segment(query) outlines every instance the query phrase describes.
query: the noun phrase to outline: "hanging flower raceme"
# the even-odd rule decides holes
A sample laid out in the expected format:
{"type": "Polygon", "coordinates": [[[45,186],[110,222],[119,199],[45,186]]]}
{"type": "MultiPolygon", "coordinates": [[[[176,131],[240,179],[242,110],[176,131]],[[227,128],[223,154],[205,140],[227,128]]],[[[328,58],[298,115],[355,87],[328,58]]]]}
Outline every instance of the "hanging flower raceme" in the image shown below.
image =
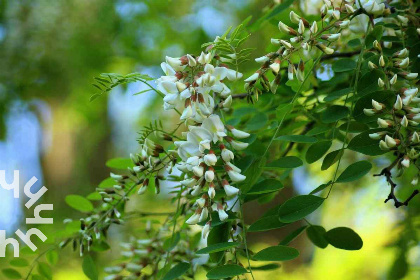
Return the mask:
{"type": "Polygon", "coordinates": [[[220,97],[221,106],[225,108],[229,108],[231,104],[231,91],[225,83],[225,80],[233,81],[242,77],[242,74],[234,70],[228,68],[227,65],[220,63],[217,67],[212,64],[214,54],[210,52],[206,53],[202,52],[200,56],[196,57],[188,54],[179,58],[166,57],[166,62],[161,63],[161,67],[165,75],[157,79],[157,87],[164,95],[164,109],[168,110],[176,108],[182,110],[181,120],[187,120],[192,119],[193,121],[201,123],[204,119],[213,113],[215,105],[214,97],[220,97]]]}

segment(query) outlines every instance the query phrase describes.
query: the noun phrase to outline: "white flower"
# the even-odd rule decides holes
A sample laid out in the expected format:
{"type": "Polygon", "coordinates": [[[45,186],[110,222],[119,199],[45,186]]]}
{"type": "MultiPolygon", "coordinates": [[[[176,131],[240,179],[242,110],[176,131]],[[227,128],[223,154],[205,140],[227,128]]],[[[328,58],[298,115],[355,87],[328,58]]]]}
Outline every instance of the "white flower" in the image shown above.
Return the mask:
{"type": "Polygon", "coordinates": [[[380,149],[383,150],[389,150],[389,148],[384,140],[380,140],[379,145],[380,149]]]}
{"type": "Polygon", "coordinates": [[[297,14],[292,11],[291,11],[289,15],[290,17],[291,22],[296,23],[294,24],[298,24],[301,19],[301,17],[297,15],[297,14]]]}
{"type": "Polygon", "coordinates": [[[390,84],[393,85],[397,82],[397,74],[393,74],[395,75],[390,79],[390,84]]]}
{"type": "Polygon", "coordinates": [[[241,139],[243,138],[247,138],[251,135],[249,133],[236,129],[232,127],[230,127],[230,130],[235,138],[241,139]]]}
{"type": "Polygon", "coordinates": [[[227,69],[227,76],[228,80],[233,81],[235,81],[242,78],[243,76],[243,74],[234,70],[230,69],[227,69]]]}
{"type": "Polygon", "coordinates": [[[214,154],[211,150],[210,153],[204,156],[204,161],[206,164],[206,165],[210,166],[214,166],[217,162],[217,158],[215,154],[214,154]]]}
{"type": "Polygon", "coordinates": [[[311,33],[317,33],[318,29],[318,27],[316,21],[314,21],[310,29],[311,33]]]}
{"type": "Polygon", "coordinates": [[[246,176],[243,175],[239,173],[232,170],[228,171],[228,174],[230,178],[232,181],[233,182],[240,182],[246,179],[246,176]]]}
{"type": "Polygon", "coordinates": [[[203,208],[206,202],[206,199],[203,197],[200,198],[196,200],[197,205],[201,208],[203,208]]]}
{"type": "Polygon", "coordinates": [[[212,200],[215,196],[215,191],[214,184],[210,183],[212,184],[209,184],[208,193],[209,196],[212,200]]]}
{"type": "Polygon", "coordinates": [[[377,122],[379,126],[383,128],[387,128],[391,126],[390,125],[389,121],[383,120],[385,119],[378,118],[377,122]]]}
{"type": "Polygon", "coordinates": [[[202,127],[206,129],[211,133],[213,134],[213,142],[216,143],[219,139],[220,138],[226,136],[224,124],[223,124],[218,115],[211,115],[203,121],[202,126],[202,127]]]}
{"type": "Polygon", "coordinates": [[[161,67],[163,71],[166,74],[164,75],[170,76],[174,76],[176,73],[176,71],[168,64],[164,62],[162,62],[161,65],[161,67]]]}
{"type": "Polygon", "coordinates": [[[186,120],[194,115],[193,114],[192,106],[187,106],[184,110],[180,118],[182,120],[186,120]]]}
{"type": "Polygon", "coordinates": [[[230,142],[232,146],[235,150],[242,150],[247,148],[249,144],[244,142],[241,142],[233,140],[230,142]]]}
{"type": "Polygon", "coordinates": [[[222,108],[230,108],[232,104],[232,100],[233,100],[231,95],[229,95],[222,103],[222,108]]]}
{"type": "Polygon", "coordinates": [[[223,205],[219,203],[217,206],[217,212],[218,210],[219,219],[222,221],[226,221],[224,220],[228,219],[228,215],[224,210],[223,205]]]}
{"type": "Polygon", "coordinates": [[[371,116],[375,115],[376,112],[372,109],[370,109],[364,108],[363,110],[364,114],[368,116],[371,116]]]}
{"type": "Polygon", "coordinates": [[[210,224],[211,226],[210,222],[207,222],[203,228],[202,231],[202,238],[205,239],[206,239],[210,231],[210,224]]]}
{"type": "Polygon", "coordinates": [[[142,185],[139,189],[138,192],[139,195],[144,194],[147,190],[147,186],[142,185]]]}
{"type": "Polygon", "coordinates": [[[201,193],[201,189],[202,189],[200,185],[195,185],[197,186],[194,186],[192,191],[191,194],[191,195],[196,196],[200,194],[201,193]]]}
{"type": "Polygon", "coordinates": [[[401,162],[401,165],[407,168],[410,166],[410,158],[409,160],[408,156],[405,156],[401,162]]]}
{"type": "Polygon", "coordinates": [[[269,57],[265,56],[261,56],[263,57],[256,58],[255,61],[258,63],[262,64],[268,61],[269,61],[269,57]]]}
{"type": "Polygon", "coordinates": [[[223,161],[228,162],[229,162],[234,159],[234,153],[228,149],[227,148],[223,148],[225,149],[222,149],[221,154],[221,158],[222,156],[223,161]]]}
{"type": "Polygon", "coordinates": [[[258,79],[260,74],[257,72],[255,72],[255,73],[251,75],[251,76],[244,80],[244,82],[248,82],[246,83],[254,81],[258,79]]]}
{"type": "Polygon", "coordinates": [[[235,195],[239,193],[239,189],[236,188],[228,184],[224,184],[223,187],[225,191],[225,192],[228,197],[231,196],[235,195]]]}
{"type": "Polygon", "coordinates": [[[385,141],[388,147],[391,148],[396,146],[397,144],[397,142],[391,137],[387,135],[385,137],[385,141]]]}
{"type": "Polygon", "coordinates": [[[187,54],[188,64],[191,68],[192,67],[196,66],[197,63],[195,59],[191,55],[187,54]]]}
{"type": "Polygon", "coordinates": [[[192,178],[190,178],[180,181],[181,185],[183,185],[187,187],[190,187],[194,186],[197,181],[196,180],[192,178]]]}
{"type": "Polygon", "coordinates": [[[193,225],[198,223],[200,218],[200,213],[196,212],[185,222],[188,224],[193,225]]]}
{"type": "Polygon", "coordinates": [[[185,69],[186,65],[182,65],[182,63],[180,59],[178,58],[174,58],[167,56],[166,57],[166,63],[170,65],[175,71],[183,71],[185,69]]]}
{"type": "Polygon", "coordinates": [[[401,95],[397,95],[397,97],[396,101],[394,105],[394,109],[397,110],[401,110],[403,106],[402,100],[400,96],[401,95]]]}
{"type": "Polygon", "coordinates": [[[123,176],[117,174],[111,173],[110,172],[110,177],[114,179],[115,180],[122,180],[123,178],[123,176]]]}
{"type": "Polygon", "coordinates": [[[213,169],[210,169],[206,171],[205,174],[205,179],[207,182],[211,182],[213,181],[215,176],[214,171],[213,169]]]}
{"type": "Polygon", "coordinates": [[[204,168],[201,166],[196,166],[192,168],[193,173],[197,176],[200,177],[202,177],[204,173],[204,168]]]}
{"type": "Polygon", "coordinates": [[[201,222],[205,221],[208,217],[208,209],[206,208],[202,208],[201,214],[199,220],[199,222],[201,222]]]}

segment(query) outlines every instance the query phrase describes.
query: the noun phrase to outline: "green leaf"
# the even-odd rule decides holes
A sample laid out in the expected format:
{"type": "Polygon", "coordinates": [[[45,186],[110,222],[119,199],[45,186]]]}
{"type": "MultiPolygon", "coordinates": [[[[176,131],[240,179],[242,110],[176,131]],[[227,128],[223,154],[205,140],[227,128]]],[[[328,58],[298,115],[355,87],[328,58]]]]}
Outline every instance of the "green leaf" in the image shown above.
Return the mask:
{"type": "Polygon", "coordinates": [[[83,259],[82,268],[85,275],[91,280],[97,280],[98,278],[98,273],[96,265],[90,255],[86,255],[83,259]]]}
{"type": "Polygon", "coordinates": [[[288,246],[286,245],[288,245],[303,232],[307,229],[308,226],[305,225],[295,230],[285,237],[279,244],[280,245],[288,246]]]}
{"type": "Polygon", "coordinates": [[[258,112],[260,113],[255,114],[248,122],[246,125],[247,132],[248,131],[255,131],[264,128],[268,121],[268,118],[266,114],[262,113],[258,112]]]}
{"type": "Polygon", "coordinates": [[[313,143],[317,142],[317,139],[315,137],[303,135],[285,135],[275,138],[275,140],[279,140],[291,142],[302,143],[313,143]]]}
{"type": "Polygon", "coordinates": [[[363,241],[357,233],[351,229],[346,227],[338,227],[333,229],[332,229],[325,233],[325,237],[328,242],[333,246],[340,249],[347,250],[357,250],[361,249],[363,245],[363,241]]]}
{"type": "Polygon", "coordinates": [[[296,249],[291,247],[280,245],[276,246],[269,247],[260,251],[254,255],[253,259],[254,259],[258,261],[286,261],[294,259],[298,257],[300,252],[296,249]]]}
{"type": "Polygon", "coordinates": [[[184,274],[189,270],[191,266],[189,263],[181,262],[170,269],[167,274],[163,277],[163,280],[170,280],[177,279],[184,274]]]}
{"type": "Polygon", "coordinates": [[[350,133],[358,133],[363,132],[369,129],[368,125],[367,125],[363,123],[352,121],[351,121],[347,123],[344,123],[338,128],[342,131],[347,131],[350,133]]]}
{"type": "Polygon", "coordinates": [[[284,204],[280,206],[278,214],[281,222],[288,223],[294,222],[299,220],[303,218],[316,210],[324,201],[324,199],[320,197],[312,195],[300,195],[287,200],[284,204]]]}
{"type": "Polygon", "coordinates": [[[114,186],[116,183],[114,179],[110,177],[109,177],[105,179],[99,184],[99,188],[105,188],[114,186]]]}
{"type": "Polygon", "coordinates": [[[259,219],[257,221],[250,225],[248,232],[255,232],[266,231],[280,228],[285,226],[288,224],[280,222],[279,218],[277,214],[274,215],[266,216],[259,219]]]}
{"type": "Polygon", "coordinates": [[[263,158],[259,158],[257,159],[253,159],[251,164],[249,166],[243,173],[246,177],[246,178],[241,184],[240,188],[243,194],[247,194],[248,191],[253,187],[260,177],[263,170],[264,169],[259,166],[264,166],[266,160],[263,158]]]}
{"type": "Polygon", "coordinates": [[[363,96],[369,93],[377,91],[382,89],[378,86],[377,80],[378,82],[378,78],[380,78],[384,80],[385,75],[382,71],[375,69],[364,74],[361,78],[358,83],[357,89],[357,93],[359,96],[363,96]]]}
{"type": "Polygon", "coordinates": [[[343,149],[339,149],[331,152],[326,155],[323,161],[321,168],[321,170],[326,170],[335,163],[337,162],[344,152],[344,150],[343,149]]]}
{"type": "Polygon", "coordinates": [[[7,269],[2,269],[2,272],[7,278],[12,279],[22,279],[22,277],[20,273],[16,270],[11,268],[5,268],[7,269]]]}
{"type": "Polygon", "coordinates": [[[106,166],[110,168],[121,169],[125,169],[134,167],[134,165],[133,161],[129,158],[113,158],[115,159],[111,159],[106,162],[106,166]]]}
{"type": "Polygon", "coordinates": [[[40,262],[38,265],[38,273],[44,277],[48,279],[52,279],[52,274],[51,267],[46,263],[40,262]]]}
{"type": "Polygon", "coordinates": [[[196,254],[208,254],[223,251],[236,247],[241,244],[238,242],[222,242],[224,243],[213,244],[207,247],[201,249],[196,252],[196,254]]]}
{"type": "Polygon", "coordinates": [[[344,89],[339,90],[328,94],[323,100],[326,102],[328,102],[336,100],[354,91],[353,90],[352,88],[346,88],[344,89]]]}
{"type": "Polygon", "coordinates": [[[251,188],[247,194],[249,195],[262,194],[274,192],[279,190],[283,188],[283,186],[281,182],[277,180],[273,179],[267,179],[258,183],[251,188]]]}
{"type": "Polygon", "coordinates": [[[326,132],[331,130],[331,128],[327,126],[324,126],[320,125],[322,126],[317,126],[309,131],[308,132],[307,134],[308,136],[312,136],[322,134],[326,132]]]}
{"type": "Polygon", "coordinates": [[[268,20],[269,20],[279,14],[285,10],[292,4],[293,4],[294,0],[287,0],[282,3],[276,6],[275,7],[275,8],[263,16],[261,17],[255,22],[251,25],[250,30],[252,32],[258,30],[262,23],[268,20]]]}
{"type": "Polygon", "coordinates": [[[394,92],[387,90],[380,91],[376,91],[368,94],[360,98],[356,103],[353,112],[353,116],[356,121],[366,123],[372,122],[376,122],[378,117],[378,113],[373,116],[366,116],[363,111],[363,109],[368,108],[372,108],[372,99],[380,103],[383,103],[385,106],[390,107],[395,103],[396,97],[394,92]]]}
{"type": "Polygon", "coordinates": [[[65,201],[69,206],[81,212],[88,213],[86,212],[90,212],[94,209],[92,203],[87,199],[79,195],[68,195],[67,197],[66,195],[65,201]]]}
{"type": "Polygon", "coordinates": [[[357,64],[356,61],[350,58],[344,58],[334,62],[332,66],[332,70],[337,73],[338,72],[343,72],[350,71],[356,69],[357,64]]]}
{"type": "Polygon", "coordinates": [[[284,168],[288,169],[289,168],[295,168],[300,166],[304,164],[303,163],[302,160],[295,156],[285,156],[287,157],[280,158],[272,162],[265,166],[265,168],[269,169],[284,168]]]}
{"type": "Polygon", "coordinates": [[[14,258],[11,260],[10,261],[10,265],[17,267],[24,267],[29,266],[29,262],[26,259],[18,257],[19,258],[14,258]]]}
{"type": "Polygon", "coordinates": [[[310,194],[314,194],[319,192],[323,190],[331,184],[332,183],[331,181],[325,184],[322,184],[310,192],[310,194]]]}
{"type": "Polygon", "coordinates": [[[371,49],[373,46],[373,42],[376,40],[380,41],[383,34],[383,26],[379,25],[376,25],[371,32],[367,35],[365,40],[366,48],[367,49],[371,49]]]}
{"type": "Polygon", "coordinates": [[[306,153],[306,162],[310,164],[315,162],[318,160],[328,151],[332,144],[332,141],[320,141],[322,142],[315,143],[311,145],[308,149],[306,153]]]}
{"type": "Polygon", "coordinates": [[[58,260],[58,255],[57,251],[53,250],[50,251],[46,253],[46,258],[49,263],[54,266],[55,265],[57,264],[58,260]]]}
{"type": "Polygon", "coordinates": [[[265,271],[277,269],[281,266],[279,264],[271,263],[273,264],[269,264],[256,267],[253,266],[251,267],[254,272],[254,270],[257,271],[265,271]]]}
{"type": "Polygon", "coordinates": [[[309,239],[314,245],[323,249],[327,247],[329,243],[328,242],[325,238],[324,235],[326,231],[322,226],[314,225],[313,225],[309,227],[306,232],[309,239]]]}
{"type": "Polygon", "coordinates": [[[336,181],[338,183],[349,182],[354,181],[359,179],[368,173],[372,167],[371,163],[365,160],[364,161],[360,161],[352,164],[345,169],[341,174],[336,181]]]}
{"type": "MultiPolygon", "coordinates": [[[[213,227],[210,232],[207,241],[207,245],[210,246],[221,243],[227,242],[229,238],[230,227],[231,227],[230,223],[223,223],[223,224],[213,227]]],[[[224,252],[216,252],[210,254],[210,258],[213,262],[217,263],[223,258],[224,254],[224,252]]]]}
{"type": "Polygon", "coordinates": [[[209,279],[221,279],[228,278],[243,274],[248,272],[246,269],[241,266],[234,264],[226,264],[228,265],[224,265],[216,267],[212,269],[207,273],[206,277],[209,279]]]}
{"type": "Polygon", "coordinates": [[[163,245],[163,249],[167,251],[170,251],[177,245],[181,238],[180,232],[176,232],[173,236],[168,237],[164,242],[163,245]]]}
{"type": "Polygon", "coordinates": [[[332,105],[334,106],[329,107],[322,113],[321,118],[322,122],[325,123],[333,123],[337,121],[347,117],[349,113],[349,108],[345,106],[336,105],[332,105]]]}
{"type": "Polygon", "coordinates": [[[97,192],[93,192],[86,196],[86,199],[93,201],[100,201],[102,200],[102,196],[97,192]]]}
{"type": "Polygon", "coordinates": [[[359,134],[356,136],[352,138],[347,147],[347,149],[361,153],[366,155],[375,156],[384,154],[385,153],[389,151],[380,150],[379,146],[379,140],[375,140],[370,138],[368,135],[373,133],[378,132],[384,131],[384,129],[372,129],[374,130],[369,130],[359,134]]]}

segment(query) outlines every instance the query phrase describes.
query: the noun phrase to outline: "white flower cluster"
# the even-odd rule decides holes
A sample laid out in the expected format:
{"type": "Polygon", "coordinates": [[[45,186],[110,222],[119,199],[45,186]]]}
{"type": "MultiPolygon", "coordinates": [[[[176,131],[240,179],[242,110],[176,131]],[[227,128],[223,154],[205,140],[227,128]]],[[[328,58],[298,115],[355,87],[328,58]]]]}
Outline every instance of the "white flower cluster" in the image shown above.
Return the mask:
{"type": "MultiPolygon", "coordinates": [[[[376,140],[380,140],[379,147],[383,150],[392,150],[397,152],[400,159],[398,163],[398,168],[402,173],[404,168],[408,168],[411,161],[415,161],[420,155],[419,145],[420,141],[419,133],[420,115],[420,98],[418,95],[419,90],[416,86],[417,82],[418,73],[411,73],[406,71],[410,68],[409,51],[405,48],[395,52],[387,61],[383,56],[381,43],[374,40],[373,47],[379,54],[378,64],[371,61],[367,62],[370,69],[379,69],[384,71],[386,75],[384,79],[378,78],[378,86],[396,93],[395,102],[390,109],[384,104],[372,99],[372,108],[364,108],[365,115],[369,116],[380,115],[377,119],[378,127],[387,130],[369,134],[369,137],[376,140]]],[[[412,185],[417,185],[418,181],[417,175],[412,181],[412,185]]]]}
{"type": "MultiPolygon", "coordinates": [[[[167,57],[165,62],[160,65],[166,74],[157,80],[158,89],[165,94],[164,101],[165,110],[184,107],[179,120],[185,121],[188,126],[188,130],[182,134],[184,140],[174,142],[181,161],[176,164],[176,168],[184,173],[184,179],[180,183],[187,188],[185,195],[189,194],[197,198],[195,204],[195,213],[185,222],[192,225],[202,222],[207,222],[203,228],[203,238],[206,238],[211,226],[211,212],[216,210],[221,221],[228,219],[226,198],[231,201],[238,198],[239,190],[234,185],[246,179],[239,168],[232,163],[235,157],[235,152],[245,149],[249,144],[236,140],[250,137],[248,133],[238,130],[231,126],[225,126],[220,117],[214,111],[216,101],[219,109],[227,109],[231,106],[232,100],[231,91],[223,81],[227,78],[232,81],[242,77],[242,74],[221,65],[215,67],[212,63],[213,57],[212,53],[203,53],[198,57],[188,55],[178,58],[167,57]],[[222,195],[215,196],[219,190],[223,191],[222,195]]],[[[238,208],[232,207],[232,211],[238,208]]]]}
{"type": "Polygon", "coordinates": [[[232,100],[231,91],[224,82],[225,79],[232,81],[242,78],[242,74],[225,66],[215,67],[211,64],[214,55],[210,52],[206,54],[203,51],[199,57],[194,57],[188,54],[180,58],[166,57],[166,62],[161,63],[161,67],[165,75],[157,80],[157,87],[161,92],[165,94],[164,101],[164,109],[167,110],[183,107],[182,111],[181,120],[192,120],[200,123],[210,115],[212,114],[215,106],[215,101],[212,94],[218,94],[222,99],[221,107],[226,109],[230,107],[232,100]]]}
{"type": "Polygon", "coordinates": [[[292,36],[290,39],[279,39],[271,38],[271,44],[281,46],[276,52],[269,53],[254,60],[262,65],[257,71],[245,80],[247,89],[250,90],[258,79],[262,78],[261,83],[268,89],[275,93],[281,80],[280,67],[283,61],[287,62],[287,75],[289,80],[293,80],[296,77],[301,83],[304,79],[304,62],[301,60],[297,66],[292,62],[292,55],[302,50],[305,52],[310,52],[314,46],[326,54],[331,54],[335,51],[328,45],[340,39],[341,35],[340,30],[349,27],[350,20],[341,19],[342,12],[346,17],[356,12],[352,5],[346,4],[345,7],[341,8],[333,2],[329,0],[325,0],[321,10],[321,23],[314,21],[311,25],[306,19],[291,11],[289,15],[292,23],[297,25],[296,30],[280,21],[278,25],[279,30],[285,34],[292,36]],[[267,80],[264,73],[271,70],[276,77],[269,84],[265,85],[267,80]],[[321,29],[317,26],[324,26],[324,23],[330,24],[321,29]]]}

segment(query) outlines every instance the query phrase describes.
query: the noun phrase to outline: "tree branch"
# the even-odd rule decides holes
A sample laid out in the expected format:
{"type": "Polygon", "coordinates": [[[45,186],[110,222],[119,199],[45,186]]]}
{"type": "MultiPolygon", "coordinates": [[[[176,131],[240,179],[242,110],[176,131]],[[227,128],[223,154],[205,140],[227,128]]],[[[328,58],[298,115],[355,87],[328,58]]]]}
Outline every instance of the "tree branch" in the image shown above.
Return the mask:
{"type": "Polygon", "coordinates": [[[398,208],[402,206],[408,206],[408,204],[418,193],[419,195],[419,190],[414,190],[412,194],[403,202],[399,201],[395,194],[395,189],[397,185],[392,179],[391,171],[400,160],[402,157],[402,155],[399,155],[389,166],[385,168],[378,174],[374,174],[374,176],[385,176],[386,180],[390,186],[391,187],[390,192],[387,199],[385,199],[384,203],[385,203],[392,199],[394,202],[395,207],[398,208]]]}
{"type": "Polygon", "coordinates": [[[348,52],[340,53],[335,53],[328,55],[324,55],[321,59],[321,61],[327,60],[332,58],[345,57],[351,57],[360,53],[360,49],[359,51],[348,52]]]}

